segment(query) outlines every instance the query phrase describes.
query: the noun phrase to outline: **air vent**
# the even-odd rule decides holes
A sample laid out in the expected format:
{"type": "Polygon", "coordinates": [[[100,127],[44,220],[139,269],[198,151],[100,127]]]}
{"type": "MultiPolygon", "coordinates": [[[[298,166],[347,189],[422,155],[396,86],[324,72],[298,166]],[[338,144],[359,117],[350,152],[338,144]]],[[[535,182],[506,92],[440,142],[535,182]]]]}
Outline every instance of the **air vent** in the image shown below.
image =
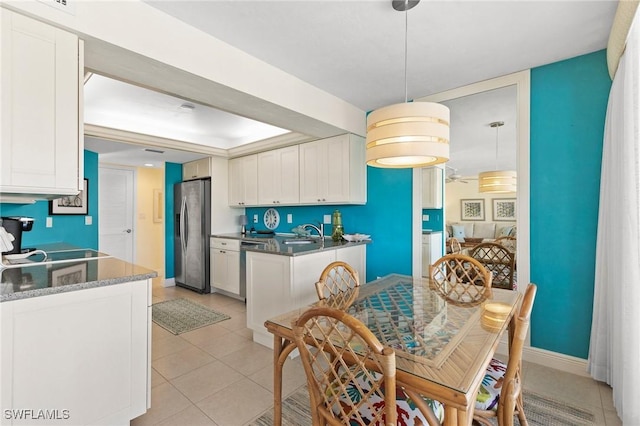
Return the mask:
{"type": "Polygon", "coordinates": [[[154,153],[163,154],[165,151],[154,149],[146,148],[145,151],[154,153]]]}

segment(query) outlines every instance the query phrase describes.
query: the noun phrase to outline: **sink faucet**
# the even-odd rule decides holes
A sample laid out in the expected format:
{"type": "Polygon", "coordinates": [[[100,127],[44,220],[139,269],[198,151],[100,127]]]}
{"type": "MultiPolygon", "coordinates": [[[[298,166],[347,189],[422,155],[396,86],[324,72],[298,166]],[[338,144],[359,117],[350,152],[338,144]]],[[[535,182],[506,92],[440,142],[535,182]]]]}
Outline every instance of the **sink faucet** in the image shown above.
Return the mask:
{"type": "Polygon", "coordinates": [[[304,229],[311,228],[315,230],[318,234],[320,238],[321,242],[324,241],[324,224],[320,223],[319,222],[319,226],[318,226],[311,224],[305,224],[300,226],[304,229]]]}

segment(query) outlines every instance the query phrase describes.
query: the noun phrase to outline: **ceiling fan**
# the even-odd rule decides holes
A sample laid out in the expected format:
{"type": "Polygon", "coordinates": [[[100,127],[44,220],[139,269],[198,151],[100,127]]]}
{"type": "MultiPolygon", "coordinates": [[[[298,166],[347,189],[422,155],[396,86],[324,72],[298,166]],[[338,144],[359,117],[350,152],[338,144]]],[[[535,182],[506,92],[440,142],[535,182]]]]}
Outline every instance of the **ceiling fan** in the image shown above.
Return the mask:
{"type": "Polygon", "coordinates": [[[448,166],[445,167],[453,172],[451,173],[446,176],[445,183],[459,182],[467,184],[469,182],[463,178],[463,176],[459,174],[455,168],[448,166]]]}

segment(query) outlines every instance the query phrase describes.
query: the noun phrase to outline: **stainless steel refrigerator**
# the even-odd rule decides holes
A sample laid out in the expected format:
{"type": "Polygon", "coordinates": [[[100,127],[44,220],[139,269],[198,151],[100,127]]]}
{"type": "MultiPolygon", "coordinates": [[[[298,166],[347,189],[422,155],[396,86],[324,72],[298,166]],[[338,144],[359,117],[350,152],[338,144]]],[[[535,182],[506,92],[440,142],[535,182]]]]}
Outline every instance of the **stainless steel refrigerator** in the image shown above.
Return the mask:
{"type": "Polygon", "coordinates": [[[174,184],[174,240],[175,274],[176,285],[202,293],[210,293],[209,237],[210,229],[211,183],[210,179],[198,179],[174,184]]]}

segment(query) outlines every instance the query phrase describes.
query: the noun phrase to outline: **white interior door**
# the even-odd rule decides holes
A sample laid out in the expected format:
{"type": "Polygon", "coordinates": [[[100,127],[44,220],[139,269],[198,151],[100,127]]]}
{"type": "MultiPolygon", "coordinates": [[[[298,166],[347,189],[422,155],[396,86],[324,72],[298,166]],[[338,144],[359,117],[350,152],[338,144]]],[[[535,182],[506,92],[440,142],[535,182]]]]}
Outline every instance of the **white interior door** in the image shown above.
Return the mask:
{"type": "Polygon", "coordinates": [[[134,223],[134,197],[135,171],[131,169],[99,166],[99,251],[134,264],[134,238],[135,234],[134,223]]]}

